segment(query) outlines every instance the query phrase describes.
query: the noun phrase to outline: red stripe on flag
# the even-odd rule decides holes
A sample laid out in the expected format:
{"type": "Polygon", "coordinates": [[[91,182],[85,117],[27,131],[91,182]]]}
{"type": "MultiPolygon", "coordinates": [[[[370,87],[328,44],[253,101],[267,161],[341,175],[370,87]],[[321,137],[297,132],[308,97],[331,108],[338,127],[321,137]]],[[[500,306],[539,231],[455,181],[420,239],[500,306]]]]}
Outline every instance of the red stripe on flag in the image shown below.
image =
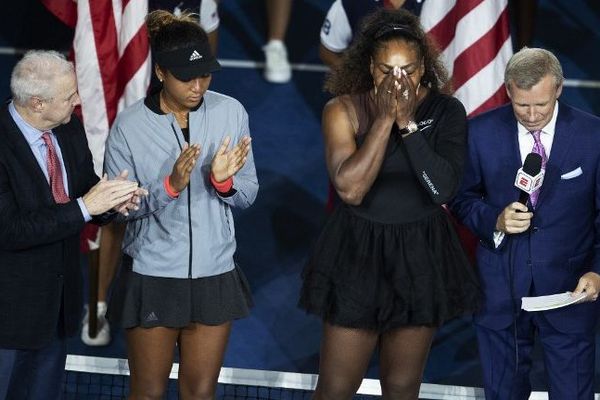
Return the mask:
{"type": "Polygon", "coordinates": [[[504,84],[502,84],[495,93],[476,109],[467,116],[470,118],[475,116],[490,109],[498,106],[503,105],[509,102],[509,100],[504,84]]]}
{"type": "Polygon", "coordinates": [[[456,28],[459,21],[474,8],[478,6],[483,0],[457,0],[455,5],[444,17],[440,22],[428,31],[428,34],[432,36],[441,50],[443,50],[451,43],[455,36],[456,28]]]}
{"type": "Polygon", "coordinates": [[[118,41],[112,3],[91,1],[90,0],[89,5],[95,44],[105,98],[108,121],[113,121],[116,116],[119,97],[117,93],[117,71],[119,58],[118,49],[118,41]]]}
{"type": "Polygon", "coordinates": [[[55,16],[62,22],[71,28],[75,28],[77,20],[77,3],[72,0],[41,0],[41,3],[55,16]]]}
{"type": "MultiPolygon", "coordinates": [[[[116,98],[119,99],[123,94],[126,86],[146,60],[148,56],[148,46],[147,31],[145,25],[142,25],[138,31],[128,43],[122,56],[118,64],[118,77],[116,90],[117,94],[116,98]]],[[[109,118],[109,124],[112,125],[113,119],[109,118]]]]}
{"type": "Polygon", "coordinates": [[[508,17],[508,10],[506,7],[496,22],[489,31],[459,55],[454,61],[453,76],[453,88],[458,89],[480,70],[493,61],[497,56],[499,51],[503,45],[510,37],[508,17]]]}

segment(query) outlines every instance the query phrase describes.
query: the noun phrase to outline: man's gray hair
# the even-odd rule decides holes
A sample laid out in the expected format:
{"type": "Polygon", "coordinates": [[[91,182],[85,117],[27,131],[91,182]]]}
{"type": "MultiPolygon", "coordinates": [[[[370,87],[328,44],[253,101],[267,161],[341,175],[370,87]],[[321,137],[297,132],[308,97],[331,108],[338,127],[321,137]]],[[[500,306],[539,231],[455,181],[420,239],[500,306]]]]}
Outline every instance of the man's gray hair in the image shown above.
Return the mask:
{"type": "Polygon", "coordinates": [[[564,79],[562,68],[559,61],[553,53],[547,50],[539,48],[529,48],[525,47],[513,55],[506,66],[504,82],[509,92],[513,83],[519,89],[529,90],[535,85],[540,82],[542,78],[549,74],[553,76],[557,87],[561,85],[564,79]]]}
{"type": "Polygon", "coordinates": [[[38,97],[44,100],[51,100],[55,94],[56,88],[56,80],[70,73],[74,73],[74,67],[72,63],[66,60],[64,56],[56,51],[48,50],[33,50],[27,52],[24,56],[15,66],[12,72],[10,86],[14,103],[21,105],[25,105],[31,97],[38,97]]]}

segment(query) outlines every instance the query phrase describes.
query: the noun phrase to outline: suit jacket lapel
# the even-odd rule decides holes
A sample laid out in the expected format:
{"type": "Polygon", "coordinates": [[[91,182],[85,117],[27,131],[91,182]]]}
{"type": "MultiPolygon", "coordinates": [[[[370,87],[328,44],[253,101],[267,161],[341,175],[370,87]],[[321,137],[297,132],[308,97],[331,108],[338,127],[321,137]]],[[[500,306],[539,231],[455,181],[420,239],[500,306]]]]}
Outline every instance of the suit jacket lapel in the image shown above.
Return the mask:
{"type": "Polygon", "coordinates": [[[74,173],[72,169],[73,167],[71,160],[73,160],[72,148],[69,146],[69,142],[66,137],[69,133],[60,127],[53,129],[60,147],[61,152],[64,165],[67,176],[67,180],[68,186],[67,190],[70,198],[74,198],[75,194],[74,192],[75,190],[73,183],[73,179],[74,173]]]}
{"type": "Polygon", "coordinates": [[[557,119],[554,137],[550,154],[548,160],[543,184],[540,191],[536,208],[540,207],[559,179],[560,175],[561,167],[571,147],[575,133],[571,131],[570,127],[572,120],[572,116],[570,111],[565,105],[560,104],[557,119]]]}
{"type": "Polygon", "coordinates": [[[23,162],[26,171],[23,175],[30,179],[34,180],[39,187],[44,190],[48,198],[53,201],[51,190],[47,180],[34,155],[27,141],[8,111],[8,108],[5,104],[0,111],[0,122],[4,128],[2,133],[6,139],[5,144],[11,148],[16,157],[23,162]]]}
{"type": "MultiPolygon", "coordinates": [[[[508,168],[507,173],[511,175],[511,179],[513,183],[518,170],[522,165],[518,134],[517,123],[511,106],[505,108],[506,114],[499,119],[502,123],[502,129],[503,133],[499,146],[507,146],[508,159],[505,165],[508,168]]],[[[518,198],[518,189],[513,186],[516,195],[518,198]]]]}

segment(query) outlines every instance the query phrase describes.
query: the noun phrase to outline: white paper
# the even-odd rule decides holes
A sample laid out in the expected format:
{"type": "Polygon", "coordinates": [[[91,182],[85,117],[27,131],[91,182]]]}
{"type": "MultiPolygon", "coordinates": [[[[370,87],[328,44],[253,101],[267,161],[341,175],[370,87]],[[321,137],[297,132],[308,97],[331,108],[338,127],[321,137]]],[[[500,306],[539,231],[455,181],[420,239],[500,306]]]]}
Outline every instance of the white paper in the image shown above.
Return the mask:
{"type": "Polygon", "coordinates": [[[587,296],[585,292],[575,296],[572,296],[571,292],[561,293],[552,295],[532,297],[522,297],[522,309],[526,311],[541,311],[559,308],[579,302],[587,296]]]}

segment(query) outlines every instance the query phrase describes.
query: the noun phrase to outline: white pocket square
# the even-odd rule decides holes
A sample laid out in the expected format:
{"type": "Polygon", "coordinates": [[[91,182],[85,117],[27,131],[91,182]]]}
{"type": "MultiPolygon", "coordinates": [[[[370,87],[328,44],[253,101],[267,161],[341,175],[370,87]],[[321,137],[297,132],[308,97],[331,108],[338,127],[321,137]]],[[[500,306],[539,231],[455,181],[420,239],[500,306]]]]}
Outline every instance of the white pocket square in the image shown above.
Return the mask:
{"type": "Polygon", "coordinates": [[[561,179],[564,180],[572,179],[579,176],[583,174],[582,168],[580,167],[577,168],[571,171],[561,175],[561,179]]]}

